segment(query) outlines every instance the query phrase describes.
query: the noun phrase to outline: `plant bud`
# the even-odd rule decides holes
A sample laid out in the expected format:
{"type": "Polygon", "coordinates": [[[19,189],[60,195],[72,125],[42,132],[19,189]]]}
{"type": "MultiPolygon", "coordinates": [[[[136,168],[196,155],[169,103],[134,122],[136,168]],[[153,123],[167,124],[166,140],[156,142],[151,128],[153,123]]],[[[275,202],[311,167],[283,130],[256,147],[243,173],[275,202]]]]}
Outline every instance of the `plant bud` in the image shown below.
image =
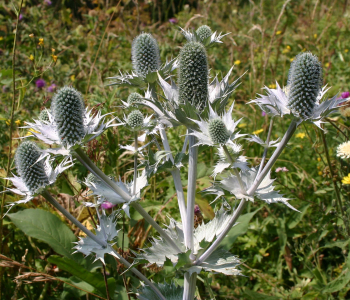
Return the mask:
{"type": "Polygon", "coordinates": [[[40,148],[33,142],[29,141],[25,141],[19,145],[15,155],[15,160],[17,171],[20,176],[28,189],[34,194],[39,188],[44,187],[49,184],[49,181],[45,171],[45,169],[43,161],[36,162],[40,156],[40,148]]]}
{"type": "Polygon", "coordinates": [[[85,135],[84,124],[85,106],[81,95],[78,91],[71,87],[64,87],[59,90],[54,97],[52,102],[51,109],[54,119],[57,125],[58,134],[61,139],[64,146],[71,146],[82,139],[85,135]]]}
{"type": "Polygon", "coordinates": [[[157,41],[153,38],[151,34],[146,33],[142,33],[133,40],[132,47],[132,60],[134,69],[137,75],[145,77],[149,72],[156,71],[160,68],[160,56],[157,41]]]}
{"type": "Polygon", "coordinates": [[[139,110],[134,110],[128,115],[127,119],[127,123],[131,128],[136,129],[142,126],[143,124],[144,118],[142,114],[139,110]]]}
{"type": "Polygon", "coordinates": [[[129,105],[134,105],[132,104],[137,103],[142,102],[142,98],[143,98],[139,93],[133,92],[135,93],[131,93],[128,97],[127,102],[129,105]]]}
{"type": "Polygon", "coordinates": [[[300,53],[293,61],[289,71],[287,84],[288,88],[288,106],[294,114],[304,119],[310,117],[317,101],[317,97],[318,97],[322,88],[322,67],[320,62],[317,57],[310,53],[300,53]]]}
{"type": "Polygon", "coordinates": [[[208,97],[208,67],[206,51],[204,46],[198,42],[189,42],[181,49],[179,57],[179,98],[180,102],[189,102],[193,105],[200,111],[202,111],[206,105],[208,97]]]}
{"type": "Polygon", "coordinates": [[[50,121],[48,113],[51,113],[50,109],[45,109],[41,111],[39,116],[39,120],[42,121],[48,122],[50,121]]]}
{"type": "Polygon", "coordinates": [[[206,25],[204,25],[200,26],[197,30],[196,33],[200,39],[202,41],[211,36],[212,34],[211,28],[210,27],[206,25]]]}
{"type": "Polygon", "coordinates": [[[221,119],[213,119],[215,120],[211,120],[209,124],[209,133],[211,138],[214,143],[223,144],[225,144],[229,138],[230,137],[226,127],[224,123],[221,119]]]}

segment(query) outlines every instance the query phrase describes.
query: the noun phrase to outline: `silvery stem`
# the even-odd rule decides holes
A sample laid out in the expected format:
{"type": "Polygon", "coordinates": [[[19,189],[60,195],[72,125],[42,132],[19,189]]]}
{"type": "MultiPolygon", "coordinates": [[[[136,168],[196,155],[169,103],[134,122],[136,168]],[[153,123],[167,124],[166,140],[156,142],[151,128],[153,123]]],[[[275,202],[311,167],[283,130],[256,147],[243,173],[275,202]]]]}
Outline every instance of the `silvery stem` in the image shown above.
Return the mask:
{"type": "MultiPolygon", "coordinates": [[[[183,187],[181,182],[181,178],[179,170],[176,167],[175,169],[171,171],[173,178],[177,194],[178,202],[180,213],[181,218],[184,230],[185,230],[186,226],[186,206],[184,196],[183,187]]],[[[164,150],[169,152],[168,158],[174,163],[174,160],[170,150],[170,146],[167,137],[165,130],[162,126],[159,131],[160,131],[160,135],[163,143],[164,150]]]]}
{"type": "MultiPolygon", "coordinates": [[[[285,147],[295,131],[297,126],[296,120],[292,120],[290,125],[282,140],[264,168],[254,182],[254,183],[247,191],[247,195],[252,196],[255,192],[261,182],[270,170],[277,159],[285,147]]],[[[247,201],[242,199],[238,207],[233,214],[230,221],[222,232],[213,243],[200,257],[200,258],[195,261],[194,265],[199,265],[212,254],[222,241],[228,233],[237,220],[241,213],[242,213],[247,201]]]]}
{"type": "Polygon", "coordinates": [[[262,158],[259,168],[258,172],[257,173],[257,177],[260,174],[264,165],[267,154],[267,153],[269,146],[271,135],[273,124],[273,116],[270,121],[270,124],[268,134],[266,141],[267,146],[265,146],[265,147],[262,158]]]}
{"type": "Polygon", "coordinates": [[[193,300],[195,295],[196,287],[196,283],[197,273],[193,273],[190,277],[190,274],[187,272],[186,271],[185,276],[184,287],[183,300],[193,300]]]}
{"type": "MultiPolygon", "coordinates": [[[[76,151],[75,156],[88,170],[108,185],[112,189],[120,195],[126,202],[130,202],[131,196],[124,191],[117,185],[97,167],[79,147],[76,151]],[[120,190],[124,193],[119,193],[120,190]]],[[[171,241],[170,245],[177,251],[181,252],[171,239],[166,233],[153,219],[142,207],[142,206],[135,202],[131,202],[130,205],[134,207],[147,221],[151,225],[157,230],[161,237],[163,237],[166,241],[170,242],[171,241]]]]}
{"type": "Polygon", "coordinates": [[[137,162],[138,152],[137,154],[138,148],[138,135],[137,131],[135,131],[134,136],[135,140],[135,144],[134,163],[134,179],[133,192],[135,196],[136,194],[137,178],[137,162]]]}
{"type": "MultiPolygon", "coordinates": [[[[188,177],[187,200],[187,214],[185,234],[185,243],[186,247],[192,250],[193,253],[194,247],[193,240],[194,218],[195,195],[196,189],[197,170],[198,152],[198,146],[194,146],[196,143],[196,137],[192,136],[189,136],[189,158],[188,177]]],[[[191,133],[190,129],[188,133],[191,133]]]]}
{"type": "MultiPolygon", "coordinates": [[[[64,208],[55,200],[47,190],[42,191],[42,196],[50,203],[59,211],[70,221],[75,225],[89,237],[102,247],[106,247],[109,245],[100,240],[90,231],[84,226],[64,208]]],[[[161,293],[154,284],[150,281],[141,273],[137,269],[131,268],[130,271],[132,272],[153,289],[154,291],[161,300],[167,300],[161,293]]],[[[113,255],[117,257],[118,260],[122,263],[129,269],[132,265],[126,260],[117,252],[113,248],[113,255]]]]}
{"type": "Polygon", "coordinates": [[[185,153],[187,148],[188,140],[189,136],[187,135],[188,133],[188,131],[185,137],[185,140],[182,148],[182,152],[185,153]]]}

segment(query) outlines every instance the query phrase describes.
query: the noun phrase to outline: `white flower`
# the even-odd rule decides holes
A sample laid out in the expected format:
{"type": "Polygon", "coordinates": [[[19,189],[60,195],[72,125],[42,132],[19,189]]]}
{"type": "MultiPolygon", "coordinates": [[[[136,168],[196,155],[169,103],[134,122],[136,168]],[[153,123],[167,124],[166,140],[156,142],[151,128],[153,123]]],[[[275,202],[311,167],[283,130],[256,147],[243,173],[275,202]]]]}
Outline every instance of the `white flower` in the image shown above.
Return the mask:
{"type": "Polygon", "coordinates": [[[237,126],[241,119],[235,122],[232,118],[233,103],[227,112],[220,116],[214,111],[209,104],[209,113],[208,120],[201,119],[200,121],[192,120],[194,122],[198,125],[200,131],[193,130],[193,132],[188,134],[194,136],[198,139],[196,145],[207,145],[211,146],[231,144],[232,145],[234,140],[245,135],[234,132],[237,126]]]}
{"type": "Polygon", "coordinates": [[[341,144],[337,147],[337,156],[343,159],[349,159],[350,157],[350,141],[348,141],[341,144]]]}
{"type": "MultiPolygon", "coordinates": [[[[259,93],[260,98],[254,99],[248,103],[256,103],[264,112],[273,116],[278,116],[282,117],[289,114],[293,115],[291,111],[288,107],[288,98],[289,90],[288,86],[283,89],[282,90],[276,81],[276,89],[271,89],[267,87],[263,88],[267,91],[267,95],[260,95],[259,93]]],[[[339,108],[339,104],[343,103],[347,99],[341,99],[336,96],[330,99],[323,101],[321,104],[320,101],[329,89],[325,85],[320,92],[318,96],[315,104],[309,117],[300,118],[296,115],[299,119],[298,124],[305,120],[308,120],[313,123],[320,128],[323,120],[325,118],[337,109],[339,108]]]]}
{"type": "MultiPolygon", "coordinates": [[[[14,177],[6,178],[12,182],[15,188],[7,188],[7,190],[17,194],[23,196],[24,198],[18,201],[9,204],[10,208],[9,211],[14,205],[26,203],[33,199],[35,195],[40,194],[46,186],[39,187],[36,191],[32,190],[27,186],[22,178],[13,174],[14,177]]],[[[67,169],[74,165],[70,157],[64,158],[62,162],[53,170],[52,164],[53,160],[48,156],[44,162],[44,171],[47,177],[49,185],[55,182],[58,175],[63,172],[67,169]]]]}
{"type": "MultiPolygon", "coordinates": [[[[115,191],[102,181],[91,174],[85,179],[84,184],[92,191],[91,195],[97,196],[97,206],[106,201],[107,201],[113,204],[123,204],[122,208],[130,218],[129,211],[129,206],[131,202],[136,201],[140,199],[141,190],[148,185],[146,173],[144,170],[141,175],[142,176],[137,177],[136,184],[136,188],[134,193],[134,181],[123,183],[120,178],[118,182],[112,178],[110,179],[117,185],[125,192],[132,196],[128,202],[123,198],[115,191]]],[[[91,206],[88,202],[85,206],[91,206]]]]}

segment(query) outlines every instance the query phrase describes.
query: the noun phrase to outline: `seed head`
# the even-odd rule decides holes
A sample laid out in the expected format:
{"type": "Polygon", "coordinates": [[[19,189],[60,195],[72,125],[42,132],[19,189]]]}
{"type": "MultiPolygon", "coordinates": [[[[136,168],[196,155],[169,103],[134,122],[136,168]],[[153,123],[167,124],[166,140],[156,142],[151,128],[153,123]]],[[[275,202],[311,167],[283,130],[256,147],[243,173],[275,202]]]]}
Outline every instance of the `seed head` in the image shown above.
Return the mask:
{"type": "Polygon", "coordinates": [[[49,109],[45,109],[41,111],[39,116],[39,120],[42,121],[48,122],[50,121],[48,113],[51,113],[51,110],[49,109]]]}
{"type": "Polygon", "coordinates": [[[288,96],[288,106],[294,114],[302,118],[307,118],[311,115],[322,87],[322,67],[320,62],[317,57],[310,53],[300,53],[293,61],[289,71],[287,84],[288,96]]]}
{"type": "Polygon", "coordinates": [[[45,169],[43,161],[36,162],[40,156],[40,149],[34,142],[26,141],[21,143],[16,152],[15,156],[15,160],[17,171],[20,176],[25,184],[32,193],[36,193],[39,188],[49,185],[49,181],[45,171],[45,169]]]}
{"type": "Polygon", "coordinates": [[[151,71],[157,71],[160,67],[160,56],[157,41],[153,38],[151,34],[146,33],[142,33],[133,40],[132,47],[132,58],[133,66],[137,75],[144,77],[151,71]]]}
{"type": "Polygon", "coordinates": [[[213,119],[215,120],[211,120],[209,124],[209,131],[210,137],[214,143],[223,144],[225,144],[229,138],[230,137],[226,127],[224,123],[221,119],[213,119]]]}
{"type": "Polygon", "coordinates": [[[61,139],[64,146],[70,146],[81,140],[85,136],[84,124],[85,106],[81,95],[78,91],[71,87],[64,87],[59,90],[55,95],[52,102],[51,109],[54,119],[57,124],[58,134],[61,139]]]}
{"type": "Polygon", "coordinates": [[[202,41],[211,36],[212,35],[212,31],[210,27],[206,25],[204,25],[200,26],[197,30],[196,33],[200,39],[202,41]]]}
{"type": "Polygon", "coordinates": [[[135,129],[140,128],[143,124],[144,118],[142,114],[139,110],[134,110],[128,115],[127,119],[127,123],[131,128],[135,129]]]}
{"type": "Polygon", "coordinates": [[[188,101],[202,112],[206,104],[208,97],[208,67],[206,51],[204,46],[198,42],[189,42],[181,49],[179,57],[179,98],[180,102],[188,101]]]}
{"type": "Polygon", "coordinates": [[[142,97],[139,93],[133,92],[135,93],[131,93],[128,97],[127,102],[129,105],[134,105],[132,104],[136,103],[142,102],[142,97]]]}

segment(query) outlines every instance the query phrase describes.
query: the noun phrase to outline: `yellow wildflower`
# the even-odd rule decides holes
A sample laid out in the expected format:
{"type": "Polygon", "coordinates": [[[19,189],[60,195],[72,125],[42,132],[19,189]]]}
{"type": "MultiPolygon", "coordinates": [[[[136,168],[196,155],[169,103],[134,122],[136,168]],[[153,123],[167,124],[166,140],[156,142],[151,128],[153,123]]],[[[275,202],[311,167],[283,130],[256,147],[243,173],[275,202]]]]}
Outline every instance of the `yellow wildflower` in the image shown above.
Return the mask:
{"type": "Polygon", "coordinates": [[[321,171],[319,171],[318,174],[320,176],[322,176],[323,172],[321,171]]]}
{"type": "Polygon", "coordinates": [[[240,60],[236,60],[234,63],[234,65],[238,65],[242,62],[240,60]]]}
{"type": "Polygon", "coordinates": [[[303,47],[302,52],[305,52],[306,50],[306,48],[304,48],[303,47]]]}
{"type": "Polygon", "coordinates": [[[1,37],[0,35],[0,41],[4,40],[3,39],[2,35],[1,37]]]}
{"type": "Polygon", "coordinates": [[[326,64],[325,62],[325,66],[327,69],[330,65],[330,63],[328,61],[326,64]]]}
{"type": "Polygon", "coordinates": [[[9,127],[11,123],[11,120],[9,118],[7,121],[6,119],[6,123],[9,127]]]}
{"type": "Polygon", "coordinates": [[[318,35],[315,33],[314,36],[315,40],[316,39],[318,35]]]}
{"type": "Polygon", "coordinates": [[[272,89],[276,89],[276,84],[270,84],[268,87],[272,89]]]}
{"type": "Polygon", "coordinates": [[[276,35],[279,35],[283,32],[281,31],[280,30],[276,32],[276,35]]]}
{"type": "Polygon", "coordinates": [[[74,74],[70,76],[71,81],[75,81],[75,75],[74,74]]]}
{"type": "Polygon", "coordinates": [[[255,131],[252,133],[255,135],[257,135],[264,131],[263,129],[260,129],[255,131]]]}
{"type": "Polygon", "coordinates": [[[54,62],[56,62],[58,57],[56,55],[52,55],[52,58],[54,62]]]}
{"type": "Polygon", "coordinates": [[[342,179],[342,183],[348,185],[350,184],[350,173],[342,179]]]}
{"type": "Polygon", "coordinates": [[[344,51],[345,53],[349,53],[347,52],[350,50],[346,49],[344,51]]]}
{"type": "Polygon", "coordinates": [[[18,124],[18,127],[21,123],[21,121],[20,120],[16,120],[15,122],[17,126],[18,124]]]}
{"type": "Polygon", "coordinates": [[[290,62],[293,62],[294,58],[292,58],[291,57],[290,62]]]}
{"type": "Polygon", "coordinates": [[[241,123],[237,126],[240,128],[243,128],[247,126],[247,124],[245,123],[241,123]]]}
{"type": "Polygon", "coordinates": [[[29,60],[33,61],[34,60],[34,56],[32,54],[29,56],[29,60]]]}
{"type": "Polygon", "coordinates": [[[285,54],[289,52],[290,52],[291,48],[288,44],[285,49],[282,50],[282,53],[285,54]]]}
{"type": "Polygon", "coordinates": [[[319,158],[318,156],[317,161],[319,161],[320,163],[321,159],[320,156],[319,158]]]}
{"type": "Polygon", "coordinates": [[[35,37],[34,36],[33,32],[32,34],[29,34],[30,39],[31,38],[35,37]]]}
{"type": "Polygon", "coordinates": [[[56,50],[54,48],[51,49],[53,54],[54,53],[55,53],[56,50]]]}
{"type": "Polygon", "coordinates": [[[303,139],[306,135],[305,133],[298,133],[297,132],[296,137],[299,138],[303,139]]]}
{"type": "Polygon", "coordinates": [[[44,39],[43,38],[39,38],[39,43],[38,44],[39,46],[43,46],[44,44],[44,39]]]}

